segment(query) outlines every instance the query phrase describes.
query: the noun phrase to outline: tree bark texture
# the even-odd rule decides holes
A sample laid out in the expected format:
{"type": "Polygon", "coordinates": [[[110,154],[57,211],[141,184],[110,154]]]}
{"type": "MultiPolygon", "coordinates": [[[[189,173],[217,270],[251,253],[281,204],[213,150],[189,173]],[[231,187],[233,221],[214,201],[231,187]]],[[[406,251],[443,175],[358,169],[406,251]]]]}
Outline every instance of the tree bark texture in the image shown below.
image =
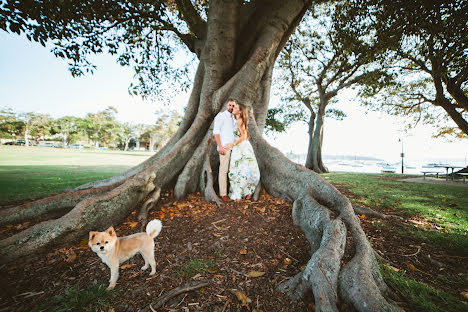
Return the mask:
{"type": "Polygon", "coordinates": [[[216,182],[217,158],[213,143],[211,125],[216,114],[222,109],[227,98],[233,97],[249,107],[249,133],[261,173],[261,183],[270,194],[293,202],[292,221],[302,228],[310,244],[311,257],[305,270],[280,287],[293,299],[301,299],[310,288],[314,294],[317,311],[337,311],[337,303],[345,301],[360,311],[397,311],[401,310],[386,297],[388,289],[381,277],[374,253],[347,198],[311,170],[291,162],[261,137],[269,100],[272,68],[280,50],[308,8],[309,3],[301,0],[254,1],[241,8],[239,1],[219,0],[210,2],[206,31],[200,44],[199,64],[184,118],[176,134],[159,152],[141,164],[115,177],[83,185],[73,190],[3,212],[0,217],[4,225],[40,217],[53,216],[54,218],[36,224],[24,231],[0,241],[0,263],[6,263],[40,254],[54,247],[79,242],[91,230],[100,230],[119,223],[134,209],[139,209],[142,221],[157,200],[161,190],[173,188],[177,198],[199,190],[205,200],[219,201],[213,187],[216,182]],[[347,231],[353,238],[354,256],[344,267],[342,263],[347,231]]]}

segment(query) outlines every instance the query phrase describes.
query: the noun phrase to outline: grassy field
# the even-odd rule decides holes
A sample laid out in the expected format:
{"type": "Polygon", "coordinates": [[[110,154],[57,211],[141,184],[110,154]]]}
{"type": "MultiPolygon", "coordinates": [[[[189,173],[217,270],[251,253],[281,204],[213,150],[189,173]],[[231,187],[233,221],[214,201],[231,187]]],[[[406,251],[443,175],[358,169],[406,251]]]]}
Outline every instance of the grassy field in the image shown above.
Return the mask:
{"type": "Polygon", "coordinates": [[[17,202],[26,199],[42,197],[89,182],[107,178],[122,172],[131,167],[145,160],[153,154],[146,152],[131,152],[85,149],[69,149],[38,147],[0,146],[0,205],[17,202]]]}
{"type": "Polygon", "coordinates": [[[402,227],[401,231],[407,231],[412,235],[419,237],[433,247],[454,250],[468,250],[468,189],[464,187],[447,185],[417,183],[400,181],[402,175],[343,173],[332,173],[323,175],[326,180],[347,188],[352,194],[352,201],[378,210],[390,208],[409,216],[417,216],[423,220],[422,224],[413,223],[407,227],[402,227]],[[425,226],[424,221],[429,222],[435,226],[425,226]]]}

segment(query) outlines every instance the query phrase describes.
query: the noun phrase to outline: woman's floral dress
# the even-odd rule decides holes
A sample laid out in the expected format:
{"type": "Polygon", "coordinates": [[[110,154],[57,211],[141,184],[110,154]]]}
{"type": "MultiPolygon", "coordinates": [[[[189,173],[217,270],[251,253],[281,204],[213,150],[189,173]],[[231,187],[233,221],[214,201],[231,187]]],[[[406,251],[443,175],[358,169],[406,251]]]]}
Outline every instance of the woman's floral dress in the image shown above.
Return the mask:
{"type": "MultiPolygon", "coordinates": [[[[248,140],[244,140],[238,145],[236,145],[232,148],[230,160],[229,177],[230,186],[229,197],[233,200],[238,200],[254,192],[256,187],[260,180],[260,173],[259,169],[252,146],[248,140]]],[[[235,135],[235,139],[239,139],[239,132],[236,128],[235,135]]]]}

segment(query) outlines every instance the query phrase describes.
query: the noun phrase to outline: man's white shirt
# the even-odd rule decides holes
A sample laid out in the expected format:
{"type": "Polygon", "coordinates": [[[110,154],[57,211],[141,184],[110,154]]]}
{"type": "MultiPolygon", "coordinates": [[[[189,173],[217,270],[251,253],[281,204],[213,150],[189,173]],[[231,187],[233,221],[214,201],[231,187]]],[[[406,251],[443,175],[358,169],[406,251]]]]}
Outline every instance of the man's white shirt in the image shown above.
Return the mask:
{"type": "Polygon", "coordinates": [[[218,113],[214,120],[213,135],[220,134],[221,146],[226,146],[227,144],[234,143],[235,140],[234,135],[234,130],[236,126],[236,121],[230,112],[226,110],[226,111],[218,113]]]}

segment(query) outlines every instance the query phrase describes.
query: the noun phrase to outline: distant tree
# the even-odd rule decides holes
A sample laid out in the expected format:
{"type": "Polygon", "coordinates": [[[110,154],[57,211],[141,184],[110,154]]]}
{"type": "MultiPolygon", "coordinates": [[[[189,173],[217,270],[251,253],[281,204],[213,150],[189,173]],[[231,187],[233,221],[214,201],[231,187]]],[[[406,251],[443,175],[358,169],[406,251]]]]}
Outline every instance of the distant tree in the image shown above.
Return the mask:
{"type": "Polygon", "coordinates": [[[174,111],[169,112],[163,112],[157,114],[157,119],[154,125],[147,126],[142,134],[142,138],[147,140],[149,143],[149,149],[151,152],[156,151],[163,147],[176,132],[180,123],[182,116],[174,111]]]}
{"type": "Polygon", "coordinates": [[[53,121],[52,131],[61,135],[62,139],[62,143],[64,147],[70,144],[73,136],[77,134],[81,131],[83,134],[84,130],[80,126],[81,119],[76,117],[70,116],[65,116],[53,121]]]}
{"type": "Polygon", "coordinates": [[[0,110],[0,137],[5,138],[12,138],[16,139],[22,132],[24,127],[24,123],[18,119],[18,114],[10,108],[4,108],[0,110]]]}
{"type": "Polygon", "coordinates": [[[121,130],[118,134],[120,139],[123,143],[124,149],[124,151],[127,151],[129,146],[129,142],[133,139],[139,139],[142,126],[143,125],[138,125],[130,123],[129,124],[128,122],[121,125],[121,130]]]}
{"type": "Polygon", "coordinates": [[[53,125],[53,119],[48,115],[42,114],[38,114],[31,120],[30,125],[29,133],[34,139],[36,143],[37,144],[41,138],[43,138],[51,133],[51,129],[53,125]]]}
{"type": "Polygon", "coordinates": [[[308,151],[305,166],[319,173],[328,172],[322,160],[323,137],[325,117],[331,117],[337,119],[342,119],[346,116],[342,110],[335,108],[329,108],[330,104],[336,103],[335,99],[339,92],[345,89],[362,85],[374,80],[383,79],[384,75],[373,66],[379,46],[365,37],[361,38],[354,38],[355,51],[350,51],[347,47],[350,40],[342,40],[337,32],[333,27],[333,16],[337,7],[329,3],[315,6],[313,11],[308,12],[280,54],[276,79],[277,92],[281,97],[282,102],[281,109],[288,113],[296,111],[296,116],[303,115],[303,120],[308,123],[309,133],[308,151]]]}
{"type": "Polygon", "coordinates": [[[29,146],[29,138],[36,130],[40,131],[41,125],[43,119],[42,115],[32,112],[28,112],[26,113],[20,113],[18,114],[18,118],[23,124],[22,131],[21,133],[24,138],[26,148],[27,147],[29,146]]]}
{"type": "Polygon", "coordinates": [[[115,116],[117,112],[116,107],[109,106],[108,108],[102,111],[95,113],[88,113],[85,118],[85,126],[86,132],[90,140],[94,142],[96,148],[98,148],[100,143],[109,144],[116,141],[118,137],[118,133],[120,129],[120,126],[115,116]]]}
{"type": "MultiPolygon", "coordinates": [[[[371,87],[362,94],[366,95],[369,90],[372,95],[366,103],[372,108],[378,110],[386,109],[391,114],[411,117],[413,124],[420,122],[436,125],[439,134],[453,134],[466,137],[468,133],[468,60],[466,52],[468,48],[468,21],[468,0],[450,1],[445,0],[423,1],[408,1],[400,0],[388,1],[370,0],[360,1],[355,0],[342,2],[340,14],[335,17],[336,26],[344,37],[372,36],[372,40],[383,42],[386,46],[381,68],[398,78],[394,84],[381,85],[382,91],[378,97],[373,96],[374,91],[371,87]],[[451,120],[456,126],[447,124],[451,120]]],[[[351,44],[348,49],[356,49],[351,44]]]]}

